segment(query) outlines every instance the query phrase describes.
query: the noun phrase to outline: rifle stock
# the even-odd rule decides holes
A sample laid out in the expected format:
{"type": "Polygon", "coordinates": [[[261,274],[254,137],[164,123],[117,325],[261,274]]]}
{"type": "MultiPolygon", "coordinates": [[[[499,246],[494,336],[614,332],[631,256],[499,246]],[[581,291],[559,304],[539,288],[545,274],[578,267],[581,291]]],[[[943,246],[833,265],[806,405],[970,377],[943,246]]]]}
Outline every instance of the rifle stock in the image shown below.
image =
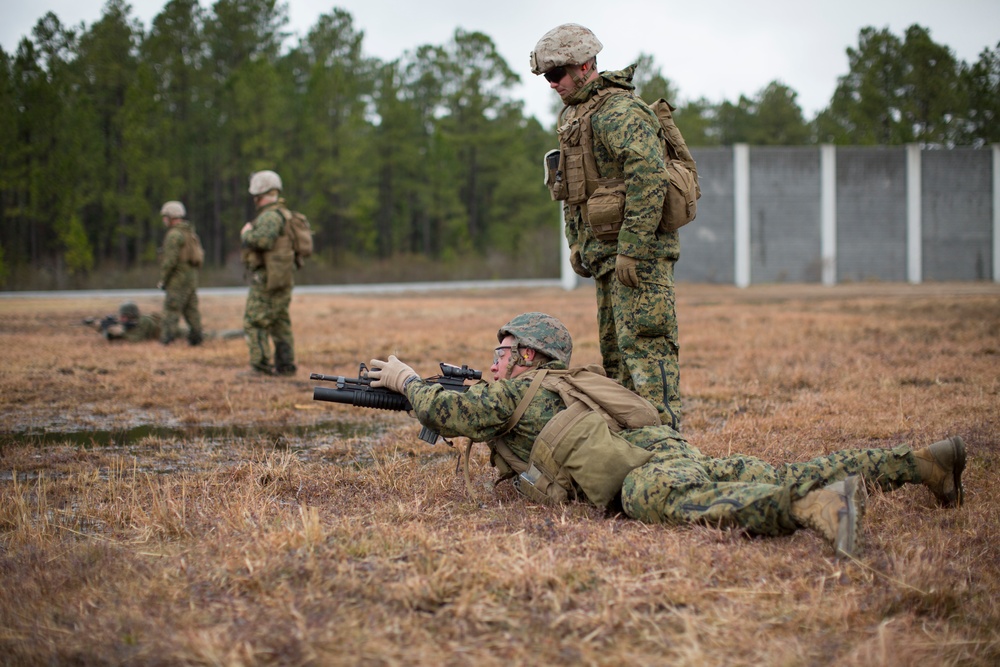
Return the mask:
{"type": "MultiPolygon", "coordinates": [[[[365,364],[361,362],[358,377],[332,376],[316,373],[310,374],[310,379],[336,383],[336,388],[314,386],[313,400],[317,400],[345,404],[359,407],[397,411],[412,411],[412,405],[403,394],[381,387],[372,387],[365,364]]],[[[448,390],[465,391],[469,385],[465,384],[465,380],[481,380],[482,372],[464,365],[460,367],[440,362],[441,374],[425,378],[424,381],[441,385],[448,390]]],[[[419,438],[433,445],[438,441],[439,434],[422,425],[419,438]]]]}

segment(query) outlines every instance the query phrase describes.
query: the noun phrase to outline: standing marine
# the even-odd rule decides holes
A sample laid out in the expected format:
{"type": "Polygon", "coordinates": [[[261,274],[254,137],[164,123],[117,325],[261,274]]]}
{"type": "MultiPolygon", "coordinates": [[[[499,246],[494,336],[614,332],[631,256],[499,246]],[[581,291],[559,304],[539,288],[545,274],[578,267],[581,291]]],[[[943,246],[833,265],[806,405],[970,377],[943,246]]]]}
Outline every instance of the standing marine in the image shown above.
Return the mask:
{"type": "Polygon", "coordinates": [[[179,321],[182,315],[188,324],[187,340],[191,346],[200,345],[204,339],[197,293],[199,269],[204,259],[204,251],[191,223],[185,219],[186,213],[184,205],[178,201],[167,201],[161,208],[161,217],[167,230],[163,241],[158,288],[166,291],[160,340],[165,345],[180,337],[179,321]]]}
{"type": "Polygon", "coordinates": [[[662,423],[680,429],[679,350],[674,291],[674,266],[680,251],[678,233],[660,228],[668,181],[664,158],[665,140],[655,113],[635,94],[632,80],[635,64],[620,71],[598,72],[596,58],[603,46],[592,30],[570,22],[550,30],[539,40],[529,58],[532,73],[543,76],[565,104],[558,121],[559,146],[558,187],[551,196],[562,201],[573,270],[582,277],[593,277],[596,283],[600,348],[606,373],[656,406],[662,423]]]}
{"type": "Polygon", "coordinates": [[[275,171],[265,170],[251,174],[248,190],[254,201],[256,216],[254,220],[245,224],[241,231],[242,256],[247,272],[249,288],[244,317],[244,333],[248,346],[251,371],[265,375],[295,375],[297,368],[295,362],[294,341],[289,311],[296,265],[293,244],[287,225],[286,209],[281,195],[283,187],[280,176],[275,171]],[[273,358],[271,349],[273,340],[273,358]]]}

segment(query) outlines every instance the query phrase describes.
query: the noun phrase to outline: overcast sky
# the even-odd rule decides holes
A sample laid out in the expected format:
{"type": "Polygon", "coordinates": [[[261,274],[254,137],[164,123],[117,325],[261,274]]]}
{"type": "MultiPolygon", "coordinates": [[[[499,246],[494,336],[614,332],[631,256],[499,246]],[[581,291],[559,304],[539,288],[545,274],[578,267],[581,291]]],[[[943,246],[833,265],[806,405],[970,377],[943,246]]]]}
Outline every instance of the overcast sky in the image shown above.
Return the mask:
{"type": "MultiPolygon", "coordinates": [[[[845,48],[857,45],[861,27],[888,28],[899,37],[914,23],[929,29],[933,40],[952,49],[958,59],[974,63],[984,48],[994,48],[1000,40],[1000,0],[818,0],[762,0],[755,2],[708,0],[681,3],[670,0],[579,0],[566,4],[521,0],[485,3],[472,0],[289,0],[289,30],[302,37],[316,23],[319,15],[340,6],[354,17],[355,29],[363,32],[365,54],[389,61],[422,44],[445,45],[457,29],[480,31],[491,38],[506,61],[523,79],[511,95],[525,101],[527,112],[548,125],[554,96],[543,79],[530,75],[527,56],[542,33],[568,20],[589,26],[605,45],[598,59],[600,69],[618,69],[631,63],[641,51],[650,54],[679,91],[680,102],[703,97],[714,103],[737,100],[741,94],[751,97],[775,79],[795,90],[807,120],[828,104],[839,77],[849,71],[845,48]]],[[[52,11],[65,25],[92,24],[100,18],[105,0],[3,0],[0,45],[10,54],[47,11],[52,11]]],[[[132,0],[133,15],[147,30],[167,0],[132,0]]],[[[202,7],[210,8],[215,0],[201,0],[202,7]]]]}

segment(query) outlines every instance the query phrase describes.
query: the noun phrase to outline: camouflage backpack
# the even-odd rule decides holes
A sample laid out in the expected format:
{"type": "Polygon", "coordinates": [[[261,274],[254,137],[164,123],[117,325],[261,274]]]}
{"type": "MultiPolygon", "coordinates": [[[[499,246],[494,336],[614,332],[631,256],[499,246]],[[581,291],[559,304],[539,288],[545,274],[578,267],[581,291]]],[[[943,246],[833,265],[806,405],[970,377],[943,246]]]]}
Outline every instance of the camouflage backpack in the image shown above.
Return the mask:
{"type": "Polygon", "coordinates": [[[302,213],[281,207],[279,211],[286,222],[286,230],[292,242],[292,246],[295,254],[295,263],[297,268],[302,268],[305,259],[311,257],[313,250],[313,235],[309,221],[302,213]]]}
{"type": "Polygon", "coordinates": [[[180,261],[185,262],[194,267],[201,267],[204,261],[205,253],[199,237],[192,227],[181,230],[185,241],[180,252],[179,257],[180,261]]]}

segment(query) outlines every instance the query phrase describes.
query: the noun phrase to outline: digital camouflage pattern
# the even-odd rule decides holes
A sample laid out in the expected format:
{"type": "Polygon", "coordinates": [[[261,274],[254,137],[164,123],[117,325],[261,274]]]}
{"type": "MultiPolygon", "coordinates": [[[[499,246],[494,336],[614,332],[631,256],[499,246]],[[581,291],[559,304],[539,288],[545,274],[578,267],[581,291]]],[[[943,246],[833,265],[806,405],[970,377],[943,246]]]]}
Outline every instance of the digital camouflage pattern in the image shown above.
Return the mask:
{"type": "MultiPolygon", "coordinates": [[[[630,94],[612,95],[591,117],[594,157],[601,178],[620,178],[626,181],[625,220],[616,240],[599,240],[593,235],[578,204],[565,206],[566,234],[570,248],[579,251],[585,265],[594,276],[597,288],[599,337],[605,372],[658,407],[662,422],[679,429],[681,414],[679,387],[679,350],[675,310],[673,267],[679,256],[679,234],[658,230],[667,185],[659,120],[644,102],[630,94]],[[637,290],[622,285],[615,276],[615,263],[618,253],[638,260],[636,270],[641,283],[637,290]]],[[[603,72],[600,77],[583,88],[578,97],[583,102],[606,86],[632,91],[633,66],[618,72],[603,72]]],[[[573,105],[564,116],[568,122],[573,116],[573,105]]]]}
{"type": "MultiPolygon", "coordinates": [[[[512,379],[502,379],[491,383],[481,382],[470,387],[464,392],[449,391],[440,385],[419,380],[411,382],[405,387],[405,393],[413,408],[413,413],[421,423],[444,437],[467,437],[476,442],[489,442],[499,437],[532,382],[532,376],[522,375],[512,379]]],[[[557,393],[541,388],[537,393],[514,428],[502,437],[502,441],[510,447],[518,457],[526,461],[536,437],[547,422],[566,406],[557,393]]],[[[542,369],[563,370],[568,366],[558,361],[552,361],[538,367],[542,369]]]]}
{"type": "Polygon", "coordinates": [[[675,310],[673,262],[638,262],[636,269],[640,282],[639,288],[632,289],[619,282],[613,272],[604,279],[596,279],[600,351],[605,372],[625,387],[637,393],[655,406],[660,414],[661,423],[679,428],[681,417],[681,398],[679,392],[679,361],[678,328],[675,310]]]}
{"type": "Polygon", "coordinates": [[[123,318],[117,323],[103,329],[102,333],[108,341],[115,341],[122,340],[128,342],[134,342],[155,341],[160,339],[162,328],[162,319],[159,313],[144,315],[139,315],[136,309],[136,317],[123,318]]]}
{"type": "Polygon", "coordinates": [[[199,344],[204,340],[197,293],[198,281],[198,269],[180,258],[186,241],[186,233],[193,229],[189,222],[181,221],[168,228],[163,243],[160,271],[160,283],[166,291],[163,314],[163,325],[159,340],[166,344],[181,336],[179,328],[179,320],[183,316],[188,325],[188,342],[193,345],[199,344]]]}
{"type": "Polygon", "coordinates": [[[244,332],[248,347],[251,367],[264,373],[294,374],[296,370],[293,335],[289,311],[293,286],[267,290],[268,275],[264,257],[268,251],[272,250],[284,232],[285,220],[278,209],[284,202],[275,202],[261,208],[250,229],[241,236],[249,282],[249,291],[243,320],[244,332]],[[274,345],[273,364],[271,349],[272,340],[274,345]]]}
{"type": "Polygon", "coordinates": [[[519,315],[498,330],[497,336],[498,342],[502,343],[504,338],[508,335],[514,336],[518,344],[541,352],[552,359],[559,361],[566,365],[570,363],[573,348],[571,335],[562,323],[557,319],[541,312],[532,312],[519,315]]]}
{"type": "Polygon", "coordinates": [[[529,63],[533,74],[538,75],[560,66],[583,64],[595,56],[603,49],[603,45],[591,30],[579,24],[567,23],[552,29],[542,36],[529,56],[529,63]]]}
{"type": "Polygon", "coordinates": [[[704,455],[666,427],[652,427],[629,432],[625,435],[630,442],[656,452],[652,459],[626,476],[622,490],[622,505],[627,516],[647,522],[676,524],[699,522],[721,527],[741,527],[751,534],[772,536],[788,534],[801,527],[790,515],[791,504],[812,491],[855,474],[885,491],[891,491],[907,483],[920,483],[920,477],[910,448],[904,445],[890,449],[844,450],[806,462],[783,464],[776,467],[758,458],[739,455],[716,459],[704,455]]]}
{"type": "MultiPolygon", "coordinates": [[[[914,456],[905,444],[892,449],[844,450],[806,462],[772,466],[761,459],[740,455],[717,459],[705,456],[669,426],[663,425],[623,431],[619,434],[634,445],[655,453],[648,463],[633,470],[623,481],[621,504],[626,516],[650,523],[676,523],[699,522],[744,529],[755,535],[784,535],[801,527],[790,516],[791,503],[811,491],[855,473],[886,491],[920,481],[914,456]]],[[[497,442],[505,444],[526,463],[537,435],[565,405],[556,392],[540,389],[512,431],[503,435],[504,427],[531,384],[531,377],[519,376],[513,379],[478,383],[464,392],[448,391],[441,386],[419,380],[408,383],[404,391],[420,423],[445,437],[467,437],[476,442],[486,442],[494,453],[497,442]]],[[[565,365],[553,361],[540,368],[565,369],[565,365]]]]}

